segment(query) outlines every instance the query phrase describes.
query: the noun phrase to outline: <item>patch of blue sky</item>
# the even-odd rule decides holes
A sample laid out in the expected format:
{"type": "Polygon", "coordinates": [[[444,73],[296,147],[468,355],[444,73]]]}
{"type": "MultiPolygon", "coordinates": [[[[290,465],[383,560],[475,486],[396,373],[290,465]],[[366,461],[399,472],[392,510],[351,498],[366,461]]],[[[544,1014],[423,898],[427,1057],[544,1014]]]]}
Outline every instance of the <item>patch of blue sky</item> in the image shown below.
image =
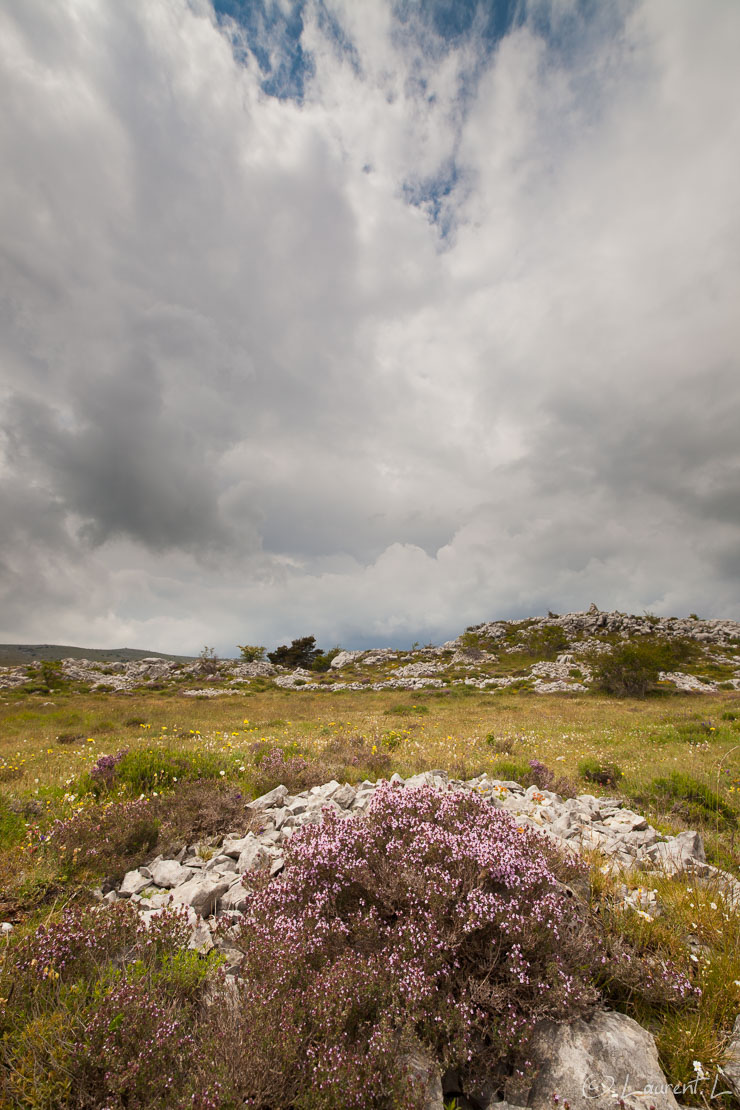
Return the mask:
{"type": "Polygon", "coordinates": [[[270,0],[214,0],[214,10],[222,21],[233,20],[238,26],[243,37],[244,43],[234,42],[236,52],[246,47],[258,63],[263,76],[261,84],[264,92],[276,98],[302,100],[306,81],[314,71],[311,56],[302,46],[304,0],[296,0],[287,6],[270,0]]]}
{"type": "Polygon", "coordinates": [[[442,247],[449,246],[456,221],[456,212],[459,201],[459,195],[464,185],[459,168],[454,159],[450,157],[438,170],[435,174],[424,178],[410,179],[404,182],[401,190],[405,201],[424,212],[430,223],[435,225],[440,238],[442,247]]]}
{"type": "MultiPolygon", "coordinates": [[[[314,73],[313,61],[309,52],[303,48],[302,38],[306,0],[292,0],[286,4],[275,0],[213,0],[215,13],[223,20],[233,20],[239,28],[241,41],[234,44],[237,55],[246,48],[255,58],[263,75],[262,88],[265,93],[280,99],[302,100],[307,82],[314,73]]],[[[314,6],[317,15],[319,27],[325,38],[355,69],[359,69],[359,56],[354,45],[333,13],[319,0],[314,6]]]]}
{"type": "Polygon", "coordinates": [[[460,39],[473,35],[491,50],[513,28],[524,22],[525,12],[522,0],[397,0],[394,9],[399,22],[406,25],[421,19],[440,40],[452,47],[458,44],[460,39]]]}

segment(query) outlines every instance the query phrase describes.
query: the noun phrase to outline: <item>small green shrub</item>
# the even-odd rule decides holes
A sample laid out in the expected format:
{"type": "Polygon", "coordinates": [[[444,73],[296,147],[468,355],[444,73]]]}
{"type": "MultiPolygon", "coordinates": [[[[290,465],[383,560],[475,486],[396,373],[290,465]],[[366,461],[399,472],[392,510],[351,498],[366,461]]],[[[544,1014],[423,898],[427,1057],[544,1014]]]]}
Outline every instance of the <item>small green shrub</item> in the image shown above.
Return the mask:
{"type": "Polygon", "coordinates": [[[586,757],[578,762],[578,774],[587,781],[604,786],[617,786],[620,782],[624,773],[618,766],[610,762],[603,762],[593,757],[586,757]]]}
{"type": "Polygon", "coordinates": [[[725,828],[736,828],[738,823],[736,811],[709,786],[685,772],[673,771],[668,775],[655,778],[643,789],[634,795],[637,803],[675,814],[690,823],[694,822],[704,825],[716,824],[718,820],[725,828]]]}
{"type": "Polygon", "coordinates": [[[567,635],[560,626],[546,626],[542,628],[535,628],[525,632],[520,641],[524,651],[531,655],[544,660],[553,660],[561,653],[567,651],[570,645],[567,635]]]}
{"type": "Polygon", "coordinates": [[[171,788],[178,782],[200,779],[218,779],[224,763],[215,753],[203,751],[185,752],[149,748],[132,750],[125,753],[116,768],[115,781],[125,786],[134,794],[164,788],[171,788]]]}
{"type": "Polygon", "coordinates": [[[504,759],[496,762],[491,769],[490,774],[492,778],[505,781],[514,781],[520,784],[524,784],[530,773],[530,768],[528,764],[522,760],[504,759]]]}
{"type": "Polygon", "coordinates": [[[385,716],[398,716],[425,715],[429,713],[428,707],[424,705],[413,705],[402,703],[390,707],[383,711],[385,716]]]}
{"type": "Polygon", "coordinates": [[[264,660],[266,650],[263,646],[253,645],[237,645],[240,652],[240,661],[247,663],[257,662],[264,660]]]}
{"type": "Polygon", "coordinates": [[[614,646],[609,653],[601,653],[590,657],[595,688],[604,693],[619,697],[644,697],[656,689],[659,673],[664,670],[669,670],[689,661],[697,655],[698,647],[693,641],[686,639],[667,640],[656,638],[646,639],[634,642],[630,641],[614,646]]]}

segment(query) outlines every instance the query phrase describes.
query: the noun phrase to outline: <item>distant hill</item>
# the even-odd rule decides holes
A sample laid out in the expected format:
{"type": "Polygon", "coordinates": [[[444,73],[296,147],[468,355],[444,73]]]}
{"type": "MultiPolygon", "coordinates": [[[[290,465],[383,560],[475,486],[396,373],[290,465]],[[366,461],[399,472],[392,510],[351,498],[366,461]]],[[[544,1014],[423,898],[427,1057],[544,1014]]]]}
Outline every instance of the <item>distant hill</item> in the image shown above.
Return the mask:
{"type": "Polygon", "coordinates": [[[197,657],[161,653],[154,651],[127,648],[113,649],[97,649],[51,644],[0,644],[0,666],[8,666],[25,665],[36,662],[66,658],[87,659],[104,663],[121,662],[131,662],[147,658],[157,658],[181,662],[189,662],[197,657]]]}

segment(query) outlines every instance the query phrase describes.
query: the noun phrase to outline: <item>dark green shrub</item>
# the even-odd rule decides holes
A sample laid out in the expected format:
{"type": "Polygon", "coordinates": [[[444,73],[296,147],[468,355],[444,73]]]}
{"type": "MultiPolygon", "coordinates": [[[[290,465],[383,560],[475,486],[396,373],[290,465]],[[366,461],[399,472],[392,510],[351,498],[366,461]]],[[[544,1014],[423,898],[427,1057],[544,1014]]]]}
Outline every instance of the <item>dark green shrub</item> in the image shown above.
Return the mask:
{"type": "Polygon", "coordinates": [[[738,823],[736,811],[726,802],[708,785],[681,771],[673,771],[668,775],[655,778],[643,789],[634,796],[640,804],[673,813],[690,823],[694,822],[705,825],[720,823],[727,828],[736,828],[738,823]]]}
{"type": "Polygon", "coordinates": [[[609,653],[601,654],[592,660],[594,687],[601,692],[620,697],[643,697],[656,688],[659,673],[664,667],[664,654],[656,649],[652,643],[628,643],[613,648],[609,653]]]}
{"type": "Polygon", "coordinates": [[[644,697],[656,688],[660,671],[673,669],[694,659],[700,650],[695,642],[687,638],[666,639],[647,638],[637,641],[628,641],[614,646],[610,652],[590,657],[595,688],[605,693],[620,697],[644,697]]]}
{"type": "Polygon", "coordinates": [[[275,665],[295,668],[300,667],[310,669],[318,657],[323,654],[321,649],[316,646],[315,636],[306,636],[292,640],[290,646],[281,645],[272,652],[268,653],[267,658],[275,665]]]}
{"type": "Polygon", "coordinates": [[[496,762],[490,772],[492,778],[505,781],[514,781],[523,785],[528,778],[530,771],[529,764],[522,760],[504,759],[496,762]]]}
{"type": "Polygon", "coordinates": [[[593,757],[587,757],[578,762],[578,774],[587,781],[604,786],[618,786],[623,776],[623,772],[618,766],[610,762],[603,762],[593,757]]]}

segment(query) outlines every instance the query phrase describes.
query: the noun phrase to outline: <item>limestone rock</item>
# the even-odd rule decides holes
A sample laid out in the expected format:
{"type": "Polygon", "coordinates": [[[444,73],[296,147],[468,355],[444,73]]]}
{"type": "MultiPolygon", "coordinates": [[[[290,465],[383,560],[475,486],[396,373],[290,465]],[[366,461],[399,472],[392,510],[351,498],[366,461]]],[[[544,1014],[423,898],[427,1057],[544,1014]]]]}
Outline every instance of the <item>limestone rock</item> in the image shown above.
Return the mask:
{"type": "Polygon", "coordinates": [[[191,906],[195,912],[202,916],[206,916],[214,911],[218,900],[229,888],[228,880],[218,877],[202,877],[198,876],[175,888],[172,895],[173,904],[183,904],[191,906]]]}
{"type": "Polygon", "coordinates": [[[659,1110],[676,1110],[678,1105],[660,1066],[653,1036],[625,1014],[598,1011],[589,1021],[582,1020],[560,1025],[548,1021],[536,1029],[528,1053],[535,1067],[535,1077],[527,1099],[527,1106],[533,1110],[552,1110],[554,1094],[558,1096],[560,1107],[567,1100],[572,1110],[592,1110],[596,1107],[615,1106],[622,1097],[624,1110],[646,1110],[647,1105],[659,1110]]]}
{"type": "Polygon", "coordinates": [[[425,1096],[422,1110],[444,1110],[443,1093],[440,1071],[436,1062],[420,1047],[405,1055],[401,1061],[401,1067],[409,1084],[413,1090],[422,1089],[425,1096]]]}
{"type": "Polygon", "coordinates": [[[731,1088],[736,1097],[740,1100],[740,1015],[735,1020],[731,1041],[727,1048],[721,1070],[723,1076],[726,1081],[726,1086],[731,1088]]]}
{"type": "Polygon", "coordinates": [[[149,865],[148,871],[152,880],[157,886],[169,889],[180,885],[192,877],[194,871],[173,860],[158,860],[149,865]]]}

